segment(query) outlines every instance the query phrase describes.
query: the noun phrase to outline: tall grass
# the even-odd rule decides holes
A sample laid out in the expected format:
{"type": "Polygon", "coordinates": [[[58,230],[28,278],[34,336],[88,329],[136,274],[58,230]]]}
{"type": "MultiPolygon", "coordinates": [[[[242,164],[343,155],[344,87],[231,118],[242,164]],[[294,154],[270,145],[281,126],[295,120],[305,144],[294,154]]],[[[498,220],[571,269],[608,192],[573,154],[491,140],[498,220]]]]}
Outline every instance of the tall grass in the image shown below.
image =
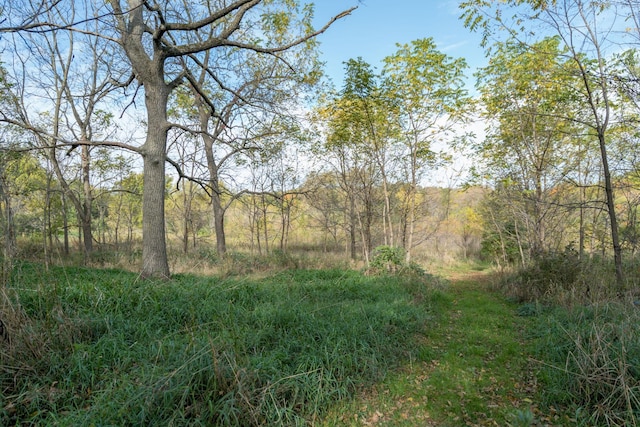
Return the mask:
{"type": "Polygon", "coordinates": [[[619,303],[608,303],[570,309],[552,308],[538,320],[535,334],[537,346],[537,356],[541,364],[540,378],[543,384],[544,396],[548,405],[562,405],[575,411],[577,424],[593,426],[636,426],[640,417],[640,314],[637,308],[619,303]]]}
{"type": "Polygon", "coordinates": [[[296,270],[280,272],[261,279],[178,275],[170,282],[139,281],[136,275],[118,270],[52,267],[46,275],[39,265],[26,263],[17,265],[7,286],[0,316],[7,323],[12,342],[0,343],[0,424],[125,425],[304,425],[323,413],[330,404],[383,377],[391,370],[420,350],[416,338],[432,318],[433,292],[426,281],[396,277],[366,277],[357,272],[340,270],[296,270]]]}
{"type": "Polygon", "coordinates": [[[572,251],[560,254],[546,254],[530,265],[505,278],[501,285],[502,290],[524,304],[519,309],[519,314],[537,317],[533,333],[538,348],[537,355],[544,399],[549,407],[564,406],[575,413],[574,419],[578,425],[599,426],[637,426],[640,415],[640,311],[631,299],[639,282],[637,261],[628,260],[625,269],[628,277],[627,292],[620,296],[615,281],[615,273],[612,263],[600,258],[581,260],[572,251]]]}

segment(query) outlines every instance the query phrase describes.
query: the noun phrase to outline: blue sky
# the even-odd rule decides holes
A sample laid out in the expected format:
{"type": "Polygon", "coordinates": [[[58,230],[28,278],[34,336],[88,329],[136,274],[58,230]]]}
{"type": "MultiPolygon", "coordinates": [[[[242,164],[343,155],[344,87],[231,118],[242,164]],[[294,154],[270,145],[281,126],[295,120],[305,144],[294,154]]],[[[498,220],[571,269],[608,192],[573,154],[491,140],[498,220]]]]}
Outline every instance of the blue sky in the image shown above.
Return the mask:
{"type": "Polygon", "coordinates": [[[342,86],[344,75],[344,61],[360,56],[380,72],[383,58],[397,51],[396,43],[404,44],[416,39],[429,37],[433,38],[440,51],[454,57],[465,57],[470,67],[468,73],[471,86],[474,80],[470,77],[476,68],[486,64],[483,51],[479,44],[481,36],[466,29],[459,17],[461,12],[458,8],[458,0],[315,0],[316,27],[319,26],[338,13],[355,5],[359,7],[350,15],[340,20],[319,37],[322,59],[326,64],[326,72],[338,88],[342,86]]]}

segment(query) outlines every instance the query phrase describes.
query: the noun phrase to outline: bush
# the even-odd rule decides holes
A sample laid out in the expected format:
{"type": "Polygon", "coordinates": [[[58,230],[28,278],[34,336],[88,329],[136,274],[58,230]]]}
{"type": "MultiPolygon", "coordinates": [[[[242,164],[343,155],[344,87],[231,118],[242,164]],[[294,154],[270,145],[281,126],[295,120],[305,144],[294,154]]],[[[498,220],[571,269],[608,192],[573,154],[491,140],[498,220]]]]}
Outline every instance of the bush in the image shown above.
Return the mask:
{"type": "Polygon", "coordinates": [[[384,245],[375,248],[372,259],[370,263],[370,268],[377,271],[394,272],[398,271],[405,263],[405,253],[404,248],[384,245]]]}
{"type": "Polygon", "coordinates": [[[504,278],[501,287],[504,293],[520,302],[529,302],[541,300],[556,302],[560,298],[564,298],[568,294],[580,301],[585,301],[588,296],[588,291],[583,279],[586,266],[574,251],[568,250],[564,252],[551,252],[542,254],[530,263],[504,278]]]}

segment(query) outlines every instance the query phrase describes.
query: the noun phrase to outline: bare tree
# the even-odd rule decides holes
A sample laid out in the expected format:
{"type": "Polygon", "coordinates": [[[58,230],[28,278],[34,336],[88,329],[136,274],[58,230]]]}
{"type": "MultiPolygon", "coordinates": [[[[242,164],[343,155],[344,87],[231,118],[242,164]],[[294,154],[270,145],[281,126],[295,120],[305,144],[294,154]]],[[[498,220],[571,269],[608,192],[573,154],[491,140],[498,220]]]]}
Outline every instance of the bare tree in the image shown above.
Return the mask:
{"type": "MultiPolygon", "coordinates": [[[[184,71],[202,69],[201,55],[208,51],[221,52],[230,49],[280,57],[283,53],[302,45],[328,29],[333,22],[349,14],[353,8],[339,14],[318,30],[311,30],[309,8],[300,9],[296,1],[220,0],[197,4],[179,0],[166,2],[138,0],[110,0],[103,3],[84,2],[83,8],[92,19],[105,23],[102,32],[93,34],[111,41],[120,47],[132,71],[132,78],[121,84],[137,84],[144,93],[147,126],[145,141],[136,151],[142,155],[144,183],[143,200],[143,247],[141,276],[146,277],[168,278],[170,274],[167,255],[164,215],[167,135],[172,126],[167,117],[167,107],[170,94],[190,77],[191,73],[184,71]],[[205,32],[209,37],[201,41],[189,35],[205,32]],[[255,38],[246,39],[244,33],[257,31],[255,38]],[[288,19],[267,19],[280,17],[292,14],[288,19]],[[279,22],[275,28],[264,27],[279,22]],[[296,16],[302,16],[302,20],[292,19],[296,16]]],[[[72,24],[48,21],[45,14],[37,12],[24,17],[15,26],[10,21],[3,31],[38,32],[42,34],[63,29],[75,29],[82,32],[88,32],[72,24]]],[[[190,80],[207,104],[212,105],[206,90],[190,80]]],[[[52,0],[42,3],[41,10],[46,10],[64,1],[52,0]]],[[[212,73],[209,77],[216,82],[216,75],[212,73]]]]}
{"type": "MultiPolygon", "coordinates": [[[[113,57],[113,45],[92,34],[99,31],[98,22],[79,15],[88,11],[69,5],[53,4],[44,11],[40,10],[40,4],[25,3],[25,15],[36,16],[48,22],[59,22],[63,28],[55,31],[14,33],[9,36],[7,48],[12,54],[10,73],[13,95],[11,109],[4,109],[0,115],[1,121],[25,130],[33,136],[34,146],[26,148],[40,149],[47,157],[56,179],[61,186],[63,201],[69,200],[75,208],[80,225],[85,258],[93,251],[92,209],[94,190],[92,183],[92,149],[112,133],[111,114],[105,104],[113,102],[112,94],[118,87],[114,82],[115,75],[112,71],[107,59],[113,57]],[[69,27],[84,19],[83,31],[72,31],[69,27]],[[72,188],[74,181],[81,181],[82,190],[79,194],[72,188]],[[78,172],[70,169],[71,164],[79,164],[78,172]]],[[[65,243],[68,240],[65,227],[65,243]]]]}

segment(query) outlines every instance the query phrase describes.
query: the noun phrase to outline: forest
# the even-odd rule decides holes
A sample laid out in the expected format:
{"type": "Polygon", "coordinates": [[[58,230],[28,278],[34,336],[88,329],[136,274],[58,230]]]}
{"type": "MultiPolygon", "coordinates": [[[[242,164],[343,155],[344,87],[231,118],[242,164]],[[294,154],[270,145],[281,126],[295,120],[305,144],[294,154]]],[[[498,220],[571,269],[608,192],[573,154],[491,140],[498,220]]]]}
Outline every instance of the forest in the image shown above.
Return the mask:
{"type": "Polygon", "coordinates": [[[638,158],[640,107],[640,3],[636,0],[468,0],[456,2],[466,29],[480,35],[488,63],[473,73],[465,58],[450,56],[429,36],[396,46],[377,67],[356,56],[345,62],[342,82],[329,81],[320,58],[322,36],[368,3],[354,1],[321,25],[314,25],[314,4],[296,0],[212,0],[0,1],[0,425],[412,425],[418,418],[428,425],[637,425],[640,412],[640,166],[638,158]],[[443,383],[435,383],[440,369],[458,365],[449,354],[468,355],[456,374],[442,371],[443,383]],[[384,385],[398,391],[392,402],[382,401],[384,385]],[[426,387],[407,391],[401,374],[426,387]],[[454,382],[473,371],[469,383],[454,382]]]}

